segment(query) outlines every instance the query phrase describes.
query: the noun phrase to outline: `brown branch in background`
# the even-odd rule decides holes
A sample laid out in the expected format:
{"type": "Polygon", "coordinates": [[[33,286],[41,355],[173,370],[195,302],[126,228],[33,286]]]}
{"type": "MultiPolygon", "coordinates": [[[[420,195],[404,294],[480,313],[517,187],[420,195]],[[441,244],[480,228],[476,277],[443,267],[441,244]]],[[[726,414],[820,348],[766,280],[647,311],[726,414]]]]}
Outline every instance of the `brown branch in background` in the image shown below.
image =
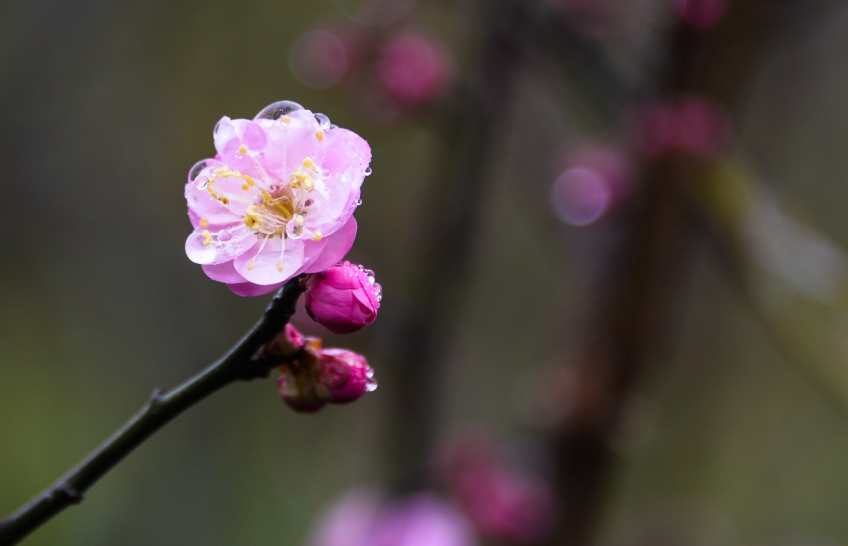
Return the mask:
{"type": "MultiPolygon", "coordinates": [[[[562,504],[562,518],[549,544],[559,546],[580,546],[592,543],[604,507],[609,477],[616,457],[610,441],[621,422],[626,403],[648,360],[660,356],[672,319],[676,314],[682,281],[699,238],[698,222],[702,219],[689,199],[687,187],[700,166],[692,160],[676,157],[644,165],[641,201],[625,229],[628,236],[612,262],[592,308],[598,313],[589,319],[590,328],[575,359],[568,363],[569,390],[565,395],[568,413],[551,439],[557,467],[557,486],[562,504]]],[[[720,27],[704,35],[683,27],[676,28],[667,50],[667,69],[658,87],[661,99],[682,92],[706,93],[729,109],[736,106],[768,42],[780,32],[796,23],[797,9],[803,5],[805,13],[814,14],[811,3],[793,0],[740,0],[733,3],[720,27]]],[[[817,8],[834,4],[827,0],[815,2],[817,8]]]]}
{"type": "Polygon", "coordinates": [[[468,286],[489,181],[493,175],[489,167],[493,161],[493,150],[508,110],[507,105],[514,77],[516,56],[511,44],[510,29],[513,20],[509,2],[498,0],[474,1],[474,15],[483,29],[480,38],[479,73],[470,87],[461,89],[448,115],[448,126],[442,141],[445,168],[435,173],[436,183],[431,185],[430,203],[425,208],[431,232],[427,233],[414,282],[417,311],[406,324],[397,361],[398,374],[392,392],[392,428],[399,476],[395,488],[401,493],[417,489],[427,484],[430,478],[428,468],[441,412],[446,354],[456,324],[457,308],[468,286]]]}

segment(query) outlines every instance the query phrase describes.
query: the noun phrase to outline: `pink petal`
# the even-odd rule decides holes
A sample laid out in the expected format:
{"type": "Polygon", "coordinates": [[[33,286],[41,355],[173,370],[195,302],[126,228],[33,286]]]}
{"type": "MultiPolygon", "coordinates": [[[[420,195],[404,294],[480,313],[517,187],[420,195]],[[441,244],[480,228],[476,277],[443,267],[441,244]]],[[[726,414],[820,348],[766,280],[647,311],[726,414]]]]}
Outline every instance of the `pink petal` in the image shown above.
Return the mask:
{"type": "Polygon", "coordinates": [[[202,268],[209,278],[215,281],[231,284],[245,283],[246,281],[235,269],[233,261],[229,261],[224,263],[215,265],[209,264],[204,264],[202,268]]]}
{"type": "Polygon", "coordinates": [[[264,295],[273,292],[281,287],[286,283],[281,283],[269,285],[259,285],[248,282],[243,283],[233,284],[227,284],[227,287],[234,293],[243,297],[248,297],[264,295]]]}
{"type": "Polygon", "coordinates": [[[357,222],[352,215],[344,226],[335,233],[325,238],[322,242],[326,240],[326,244],[318,257],[310,264],[306,268],[303,273],[312,273],[325,271],[343,259],[353,245],[357,232],[357,222]]]}
{"type": "Polygon", "coordinates": [[[262,252],[257,255],[261,244],[261,239],[251,248],[239,256],[234,261],[235,268],[239,274],[250,282],[262,285],[269,285],[284,282],[293,277],[303,264],[303,241],[296,239],[285,239],[285,249],[282,259],[284,266],[282,271],[278,270],[277,265],[281,260],[280,252],[283,239],[275,236],[268,239],[262,252]],[[253,268],[248,268],[249,263],[254,263],[253,268]]]}

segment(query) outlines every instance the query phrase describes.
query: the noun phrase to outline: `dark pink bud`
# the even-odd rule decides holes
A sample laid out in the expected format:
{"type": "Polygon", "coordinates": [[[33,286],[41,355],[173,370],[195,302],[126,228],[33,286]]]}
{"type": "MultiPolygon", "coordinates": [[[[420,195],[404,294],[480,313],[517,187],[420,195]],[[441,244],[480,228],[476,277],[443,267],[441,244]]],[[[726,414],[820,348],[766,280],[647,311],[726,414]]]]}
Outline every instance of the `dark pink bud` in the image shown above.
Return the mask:
{"type": "Polygon", "coordinates": [[[410,106],[428,102],[441,96],[447,91],[451,78],[451,64],[448,55],[441,44],[430,38],[417,33],[407,31],[396,35],[382,49],[377,69],[380,80],[389,96],[402,106],[410,106]]]}
{"type": "Polygon", "coordinates": [[[317,382],[316,391],[320,398],[328,402],[340,404],[352,402],[361,397],[364,393],[374,391],[377,386],[373,371],[363,356],[348,350],[331,348],[320,351],[320,358],[315,371],[317,382]]]}
{"type": "Polygon", "coordinates": [[[307,283],[306,300],[306,310],[312,319],[338,334],[352,333],[375,320],[382,296],[382,289],[375,281],[374,273],[359,266],[353,265],[347,262],[337,265],[324,272],[312,275],[307,283]]]}
{"type": "Polygon", "coordinates": [[[317,395],[314,381],[309,370],[303,370],[293,371],[287,367],[281,370],[281,374],[278,379],[278,391],[281,397],[288,406],[296,412],[305,413],[313,413],[322,409],[327,403],[317,395]]]}

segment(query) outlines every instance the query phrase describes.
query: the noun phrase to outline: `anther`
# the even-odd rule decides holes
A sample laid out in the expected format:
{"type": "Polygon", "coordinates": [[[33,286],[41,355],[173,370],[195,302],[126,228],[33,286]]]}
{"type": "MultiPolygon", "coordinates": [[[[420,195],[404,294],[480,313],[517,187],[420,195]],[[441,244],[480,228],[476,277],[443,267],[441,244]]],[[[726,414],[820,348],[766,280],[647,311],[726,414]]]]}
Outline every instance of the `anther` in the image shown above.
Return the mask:
{"type": "Polygon", "coordinates": [[[323,141],[324,135],[323,131],[319,131],[316,133],[316,137],[318,141],[323,141]]]}
{"type": "Polygon", "coordinates": [[[209,225],[209,220],[207,219],[201,219],[199,223],[200,226],[204,228],[208,227],[209,225]]]}
{"type": "Polygon", "coordinates": [[[241,144],[238,149],[238,153],[242,155],[242,156],[247,155],[248,151],[245,145],[241,144]]]}

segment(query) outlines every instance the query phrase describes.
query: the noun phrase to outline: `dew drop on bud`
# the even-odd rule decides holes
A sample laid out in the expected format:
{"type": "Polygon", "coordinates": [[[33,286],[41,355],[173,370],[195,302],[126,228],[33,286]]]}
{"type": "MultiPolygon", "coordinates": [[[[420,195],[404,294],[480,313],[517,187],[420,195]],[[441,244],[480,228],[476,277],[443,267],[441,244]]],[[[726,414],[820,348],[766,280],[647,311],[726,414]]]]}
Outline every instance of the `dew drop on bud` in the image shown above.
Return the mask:
{"type": "Polygon", "coordinates": [[[331,124],[329,118],[323,114],[318,113],[314,114],[314,118],[319,124],[322,130],[325,131],[329,130],[331,128],[331,124]]]}
{"type": "Polygon", "coordinates": [[[269,105],[259,112],[253,119],[269,119],[276,120],[295,111],[305,109],[301,105],[292,101],[279,101],[269,105]]]}

